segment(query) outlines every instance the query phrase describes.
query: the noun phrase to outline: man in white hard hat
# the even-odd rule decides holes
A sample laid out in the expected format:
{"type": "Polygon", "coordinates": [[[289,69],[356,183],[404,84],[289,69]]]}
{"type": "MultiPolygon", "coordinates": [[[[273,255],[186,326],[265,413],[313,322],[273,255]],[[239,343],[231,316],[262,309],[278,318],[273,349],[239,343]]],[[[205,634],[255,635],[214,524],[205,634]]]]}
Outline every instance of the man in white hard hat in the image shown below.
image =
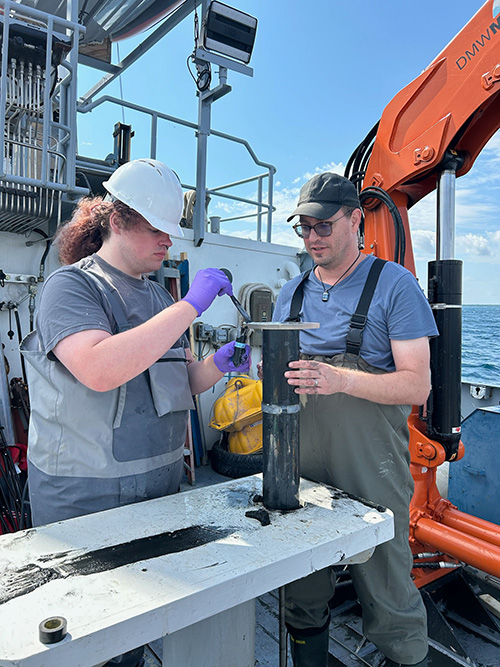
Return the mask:
{"type": "MultiPolygon", "coordinates": [[[[182,477],[184,448],[189,411],[193,406],[192,396],[210,388],[229,371],[246,372],[249,367],[249,348],[238,368],[232,362],[234,342],[224,346],[202,361],[194,361],[185,332],[219,295],[233,293],[228,277],[217,268],[198,271],[186,296],[178,302],[160,285],[145,276],[160,268],[171,242],[170,234],[183,236],[179,224],[183,203],[180,181],[170,168],[154,159],[135,160],[120,167],[104,185],[110,195],[80,201],[71,222],[61,229],[57,239],[62,267],[49,276],[41,292],[36,319],[36,330],[23,342],[23,352],[30,363],[30,394],[32,409],[29,437],[29,463],[30,497],[34,526],[178,492],[182,477]]],[[[142,647],[106,663],[132,667],[143,665],[142,647]]]]}

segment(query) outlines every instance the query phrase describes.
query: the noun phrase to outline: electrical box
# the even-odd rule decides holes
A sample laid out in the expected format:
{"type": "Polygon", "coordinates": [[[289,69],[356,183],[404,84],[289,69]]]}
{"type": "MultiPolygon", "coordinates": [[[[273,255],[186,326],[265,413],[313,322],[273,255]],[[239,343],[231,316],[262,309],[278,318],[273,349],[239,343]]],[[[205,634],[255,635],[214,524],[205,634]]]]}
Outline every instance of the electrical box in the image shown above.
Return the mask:
{"type": "Polygon", "coordinates": [[[194,339],[197,341],[201,341],[203,342],[211,340],[214,330],[213,326],[202,322],[197,322],[194,324],[193,331],[194,339]]]}
{"type": "Polygon", "coordinates": [[[218,327],[214,327],[211,338],[212,343],[215,347],[219,347],[229,342],[229,332],[227,328],[218,327]]]}
{"type": "MultiPolygon", "coordinates": [[[[273,296],[271,292],[267,290],[256,290],[250,294],[250,314],[252,321],[259,322],[266,322],[271,321],[272,317],[273,303],[273,296]]],[[[253,346],[262,346],[262,331],[253,331],[251,338],[251,342],[253,346]]]]}

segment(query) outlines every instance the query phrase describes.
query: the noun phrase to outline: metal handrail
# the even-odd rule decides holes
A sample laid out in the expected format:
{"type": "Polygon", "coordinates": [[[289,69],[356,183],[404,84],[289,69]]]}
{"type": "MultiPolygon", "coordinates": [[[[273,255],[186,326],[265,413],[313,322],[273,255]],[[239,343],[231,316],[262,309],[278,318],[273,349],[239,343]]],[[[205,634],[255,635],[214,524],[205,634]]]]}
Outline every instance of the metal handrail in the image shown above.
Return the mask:
{"type": "MultiPolygon", "coordinates": [[[[271,242],[272,222],[272,214],[275,210],[272,191],[273,185],[273,176],[276,172],[276,166],[259,160],[249,143],[245,139],[211,129],[209,134],[244,146],[255,164],[267,169],[267,173],[251,177],[213,188],[207,189],[207,193],[220,197],[249,204],[258,207],[258,211],[253,214],[220,220],[225,221],[242,218],[257,216],[258,221],[257,234],[257,240],[261,241],[262,216],[266,210],[268,219],[267,232],[267,241],[271,242]],[[252,200],[221,192],[219,191],[257,180],[258,184],[258,200],[252,200]],[[262,200],[262,182],[264,178],[268,178],[268,190],[267,203],[262,200]]],[[[77,103],[77,111],[81,113],[88,113],[107,102],[133,110],[151,116],[150,150],[150,157],[156,159],[158,119],[177,124],[198,131],[198,125],[184,119],[108,95],[104,95],[88,103],[77,103]]],[[[195,190],[197,188],[184,185],[184,187],[195,190]]]]}

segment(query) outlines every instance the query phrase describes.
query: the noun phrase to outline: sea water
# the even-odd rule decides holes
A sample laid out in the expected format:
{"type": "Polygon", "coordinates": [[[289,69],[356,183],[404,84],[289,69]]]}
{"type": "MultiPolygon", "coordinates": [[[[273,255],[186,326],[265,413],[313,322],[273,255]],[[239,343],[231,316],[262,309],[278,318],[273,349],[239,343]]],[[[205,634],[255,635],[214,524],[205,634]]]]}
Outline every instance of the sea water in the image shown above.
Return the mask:
{"type": "Polygon", "coordinates": [[[468,382],[491,385],[500,386],[500,305],[464,305],[462,323],[462,379],[468,382]]]}

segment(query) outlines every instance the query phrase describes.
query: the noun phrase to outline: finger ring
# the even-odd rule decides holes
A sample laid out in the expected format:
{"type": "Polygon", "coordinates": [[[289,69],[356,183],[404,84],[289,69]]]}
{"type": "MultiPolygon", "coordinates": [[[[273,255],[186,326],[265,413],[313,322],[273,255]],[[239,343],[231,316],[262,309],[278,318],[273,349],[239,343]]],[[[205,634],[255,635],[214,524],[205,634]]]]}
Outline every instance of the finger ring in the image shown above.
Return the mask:
{"type": "Polygon", "coordinates": [[[318,385],[318,380],[319,379],[315,378],[314,383],[317,388],[318,385]]]}

